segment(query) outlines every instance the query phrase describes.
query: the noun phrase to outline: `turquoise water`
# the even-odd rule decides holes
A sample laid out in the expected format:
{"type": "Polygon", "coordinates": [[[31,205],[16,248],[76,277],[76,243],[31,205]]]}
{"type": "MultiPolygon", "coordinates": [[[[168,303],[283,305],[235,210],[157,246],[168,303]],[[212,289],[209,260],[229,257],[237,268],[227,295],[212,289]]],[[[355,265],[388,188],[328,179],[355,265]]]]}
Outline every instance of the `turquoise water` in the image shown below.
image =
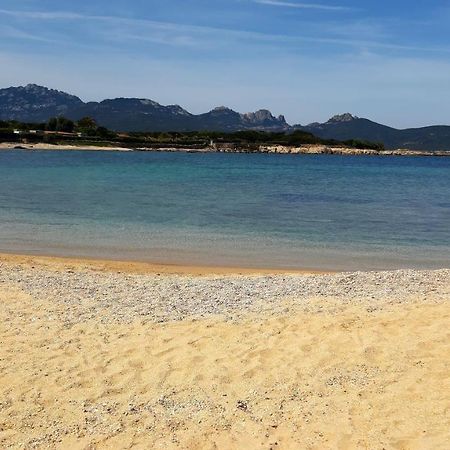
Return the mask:
{"type": "Polygon", "coordinates": [[[7,252],[145,260],[166,263],[229,265],[280,268],[368,269],[411,267],[450,267],[450,158],[342,156],[117,152],[96,152],[78,151],[64,152],[9,150],[0,152],[0,251],[7,252]]]}

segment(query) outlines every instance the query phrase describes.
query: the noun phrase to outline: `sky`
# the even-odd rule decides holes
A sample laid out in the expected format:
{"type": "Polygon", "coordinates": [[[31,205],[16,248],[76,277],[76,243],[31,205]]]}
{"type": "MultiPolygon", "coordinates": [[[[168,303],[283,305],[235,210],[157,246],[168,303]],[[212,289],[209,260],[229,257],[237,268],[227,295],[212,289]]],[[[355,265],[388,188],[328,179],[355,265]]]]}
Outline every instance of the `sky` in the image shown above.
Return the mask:
{"type": "Polygon", "coordinates": [[[69,92],[87,101],[126,96],[152,99],[163,104],[179,104],[193,113],[201,113],[222,105],[243,112],[266,108],[276,115],[284,114],[289,123],[323,122],[333,115],[346,112],[400,128],[450,123],[450,0],[365,0],[216,0],[80,0],[76,1],[46,0],[0,0],[0,88],[34,83],[69,92]]]}

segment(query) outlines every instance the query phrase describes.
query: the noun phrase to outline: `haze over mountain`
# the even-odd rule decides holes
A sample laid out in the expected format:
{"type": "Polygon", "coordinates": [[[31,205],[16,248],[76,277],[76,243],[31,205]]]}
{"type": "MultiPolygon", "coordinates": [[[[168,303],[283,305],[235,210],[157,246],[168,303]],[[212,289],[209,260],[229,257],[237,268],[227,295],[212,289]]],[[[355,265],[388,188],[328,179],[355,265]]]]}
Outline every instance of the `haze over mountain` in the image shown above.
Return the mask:
{"type": "Polygon", "coordinates": [[[400,130],[365,119],[354,116],[348,113],[335,116],[324,123],[312,123],[308,125],[289,125],[282,115],[275,117],[269,110],[260,110],[256,112],[243,114],[223,106],[218,107],[206,113],[197,115],[192,114],[178,105],[164,106],[152,100],[135,98],[120,98],[104,100],[100,102],[84,102],[78,97],[63,92],[32,84],[25,86],[0,89],[0,120],[16,120],[24,122],[46,122],[50,117],[63,116],[75,120],[88,116],[94,118],[98,124],[116,131],[197,131],[201,130],[220,131],[255,130],[288,132],[298,129],[310,132],[321,138],[342,140],[357,139],[383,143],[388,148],[404,148],[428,150],[450,150],[450,126],[437,126],[400,130]]]}

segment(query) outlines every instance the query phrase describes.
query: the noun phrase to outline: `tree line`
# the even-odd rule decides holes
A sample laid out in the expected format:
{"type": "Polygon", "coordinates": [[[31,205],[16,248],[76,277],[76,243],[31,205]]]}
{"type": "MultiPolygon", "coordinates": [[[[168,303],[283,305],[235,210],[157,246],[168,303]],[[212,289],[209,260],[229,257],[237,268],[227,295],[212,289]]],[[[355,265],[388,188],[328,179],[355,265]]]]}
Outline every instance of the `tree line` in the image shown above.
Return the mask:
{"type": "Polygon", "coordinates": [[[359,149],[384,150],[384,144],[354,139],[352,140],[341,141],[319,138],[311,133],[301,130],[296,130],[292,132],[272,132],[252,130],[246,130],[231,132],[212,131],[160,132],[143,132],[117,133],[97,124],[93,118],[85,117],[77,121],[73,121],[64,117],[54,117],[43,123],[26,123],[15,121],[0,121],[0,132],[6,133],[16,129],[26,132],[33,130],[44,132],[75,133],[84,139],[91,138],[97,140],[114,141],[120,144],[129,145],[159,145],[163,144],[172,145],[206,146],[212,143],[227,143],[256,148],[260,145],[284,145],[288,146],[317,145],[342,146],[359,149]]]}
{"type": "Polygon", "coordinates": [[[21,122],[13,120],[9,121],[0,121],[0,130],[5,131],[19,130],[25,132],[29,132],[32,130],[44,132],[45,131],[67,133],[80,133],[85,136],[92,137],[115,138],[116,133],[112,132],[106,128],[98,125],[95,120],[89,117],[84,117],[77,121],[73,121],[64,117],[63,116],[50,118],[47,122],[41,123],[31,123],[21,122]]]}

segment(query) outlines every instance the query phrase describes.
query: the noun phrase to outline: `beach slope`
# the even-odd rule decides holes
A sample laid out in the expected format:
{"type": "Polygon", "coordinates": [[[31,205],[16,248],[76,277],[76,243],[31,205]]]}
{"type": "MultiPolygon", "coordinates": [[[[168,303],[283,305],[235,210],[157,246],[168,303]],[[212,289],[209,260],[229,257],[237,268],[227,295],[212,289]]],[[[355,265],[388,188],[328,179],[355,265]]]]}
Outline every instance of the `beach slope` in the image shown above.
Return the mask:
{"type": "Polygon", "coordinates": [[[48,264],[30,258],[0,261],[0,447],[5,448],[86,448],[281,449],[448,449],[450,414],[450,270],[372,273],[296,275],[186,275],[126,272],[68,261],[48,264]]]}

